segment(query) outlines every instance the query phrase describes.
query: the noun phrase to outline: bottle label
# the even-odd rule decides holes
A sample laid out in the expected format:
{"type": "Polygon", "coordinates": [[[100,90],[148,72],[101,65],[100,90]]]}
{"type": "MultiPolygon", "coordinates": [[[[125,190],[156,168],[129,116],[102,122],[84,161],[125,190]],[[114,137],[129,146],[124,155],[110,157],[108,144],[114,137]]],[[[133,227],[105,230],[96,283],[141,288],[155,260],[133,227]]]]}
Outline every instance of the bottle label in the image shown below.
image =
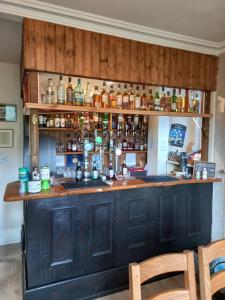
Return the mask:
{"type": "Polygon", "coordinates": [[[78,170],[77,172],[77,176],[76,176],[78,180],[81,180],[82,178],[82,170],[78,170]]]}
{"type": "Polygon", "coordinates": [[[109,169],[109,178],[113,178],[114,176],[114,170],[113,169],[109,169]]]}
{"type": "Polygon", "coordinates": [[[117,101],[116,99],[117,103],[117,106],[122,106],[122,95],[119,95],[116,97],[117,101]]]}
{"type": "Polygon", "coordinates": [[[80,94],[75,94],[75,99],[76,103],[79,107],[80,104],[82,106],[83,105],[83,101],[84,99],[82,95],[80,94]]]}
{"type": "Polygon", "coordinates": [[[129,97],[127,96],[123,96],[123,103],[128,103],[129,99],[129,97]]]}
{"type": "Polygon", "coordinates": [[[133,102],[134,101],[134,97],[135,96],[131,95],[128,97],[130,98],[130,102],[133,102]]]}
{"type": "Polygon", "coordinates": [[[85,99],[85,103],[88,104],[92,104],[92,100],[91,96],[86,96],[85,99]]]}
{"type": "Polygon", "coordinates": [[[171,109],[172,111],[176,111],[176,103],[172,103],[171,105],[171,109]]]}
{"type": "Polygon", "coordinates": [[[139,109],[140,107],[141,101],[140,97],[135,97],[135,109],[139,109]]]}
{"type": "Polygon", "coordinates": [[[63,118],[61,118],[61,127],[64,128],[65,126],[65,119],[63,118]]]}
{"type": "Polygon", "coordinates": [[[94,170],[92,174],[92,177],[95,181],[98,177],[98,173],[97,170],[94,170]]]}
{"type": "Polygon", "coordinates": [[[126,167],[124,167],[122,171],[124,177],[125,176],[128,174],[128,171],[126,167]]]}
{"type": "Polygon", "coordinates": [[[60,119],[59,118],[55,118],[55,127],[58,127],[56,128],[60,127],[60,119]]]}
{"type": "Polygon", "coordinates": [[[102,97],[102,101],[104,104],[108,104],[108,95],[107,94],[103,94],[102,97]]]}

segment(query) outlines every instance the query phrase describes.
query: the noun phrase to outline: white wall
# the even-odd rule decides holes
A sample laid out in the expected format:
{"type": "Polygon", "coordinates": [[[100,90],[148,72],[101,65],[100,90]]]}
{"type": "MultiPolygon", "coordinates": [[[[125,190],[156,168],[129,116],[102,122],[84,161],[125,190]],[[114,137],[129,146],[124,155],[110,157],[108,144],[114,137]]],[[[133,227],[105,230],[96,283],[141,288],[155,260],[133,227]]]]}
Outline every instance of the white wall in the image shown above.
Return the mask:
{"type": "Polygon", "coordinates": [[[4,103],[17,104],[17,122],[0,122],[0,128],[13,129],[14,137],[14,144],[13,148],[0,148],[0,245],[12,243],[20,241],[20,230],[22,222],[22,202],[5,203],[3,200],[6,184],[13,181],[18,180],[18,168],[23,165],[23,122],[22,101],[20,97],[20,67],[18,64],[4,63],[0,63],[0,103],[4,103]]]}
{"type": "MultiPolygon", "coordinates": [[[[213,115],[210,126],[211,126],[211,133],[209,145],[210,147],[210,155],[213,161],[216,162],[216,177],[219,177],[225,179],[224,168],[225,170],[225,53],[219,57],[219,69],[218,76],[217,93],[213,96],[211,107],[213,115]]],[[[213,240],[220,239],[225,237],[225,186],[224,182],[215,184],[214,184],[213,207],[213,215],[212,238],[213,240]]]]}

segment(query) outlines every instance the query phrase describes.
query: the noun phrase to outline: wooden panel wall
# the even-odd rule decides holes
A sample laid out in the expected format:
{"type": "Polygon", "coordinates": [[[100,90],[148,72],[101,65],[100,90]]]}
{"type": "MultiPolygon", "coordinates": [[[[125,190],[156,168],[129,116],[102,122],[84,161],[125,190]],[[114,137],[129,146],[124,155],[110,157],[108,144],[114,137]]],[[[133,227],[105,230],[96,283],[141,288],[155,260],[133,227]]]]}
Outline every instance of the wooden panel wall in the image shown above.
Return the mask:
{"type": "Polygon", "coordinates": [[[216,56],[208,55],[172,48],[155,45],[88,31],[31,19],[24,19],[23,34],[23,51],[24,69],[59,73],[67,75],[89,77],[91,78],[147,84],[205,90],[216,90],[216,86],[218,59],[216,56]]]}

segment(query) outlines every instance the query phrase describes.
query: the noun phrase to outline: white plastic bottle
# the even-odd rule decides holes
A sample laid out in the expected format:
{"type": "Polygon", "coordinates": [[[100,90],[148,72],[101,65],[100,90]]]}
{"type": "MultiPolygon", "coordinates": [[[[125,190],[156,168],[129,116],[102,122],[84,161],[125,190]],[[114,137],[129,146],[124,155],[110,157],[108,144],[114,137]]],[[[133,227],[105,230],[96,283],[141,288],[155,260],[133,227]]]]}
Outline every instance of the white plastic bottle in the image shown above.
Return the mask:
{"type": "Polygon", "coordinates": [[[205,167],[202,172],[202,179],[205,180],[207,179],[207,170],[205,167]]]}

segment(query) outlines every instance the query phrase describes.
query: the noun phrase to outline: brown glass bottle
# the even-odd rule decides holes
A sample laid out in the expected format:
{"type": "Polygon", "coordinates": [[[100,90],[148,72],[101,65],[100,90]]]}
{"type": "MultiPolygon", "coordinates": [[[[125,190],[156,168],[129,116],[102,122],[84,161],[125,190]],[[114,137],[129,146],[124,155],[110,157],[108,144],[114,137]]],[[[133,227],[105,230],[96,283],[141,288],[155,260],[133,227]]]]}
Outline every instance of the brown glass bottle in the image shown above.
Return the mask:
{"type": "Polygon", "coordinates": [[[116,108],[116,98],[115,93],[113,87],[113,86],[112,84],[110,88],[109,97],[110,107],[112,108],[116,108]]]}
{"type": "Polygon", "coordinates": [[[110,107],[109,106],[109,95],[107,91],[106,84],[105,80],[103,83],[103,87],[101,95],[101,107],[106,108],[110,107]]]}
{"type": "Polygon", "coordinates": [[[93,96],[93,107],[97,108],[101,108],[101,96],[98,90],[98,86],[95,86],[95,90],[93,96]]]}
{"type": "Polygon", "coordinates": [[[68,85],[66,89],[66,104],[68,105],[72,105],[73,103],[73,90],[71,77],[69,77],[68,85]]]}
{"type": "Polygon", "coordinates": [[[127,85],[125,83],[124,88],[124,90],[122,98],[122,105],[123,109],[129,109],[129,97],[127,89],[127,85]]]}
{"type": "Polygon", "coordinates": [[[149,97],[148,95],[149,99],[149,104],[148,104],[150,111],[153,111],[154,109],[154,97],[152,91],[152,89],[149,89],[149,97]]]}

